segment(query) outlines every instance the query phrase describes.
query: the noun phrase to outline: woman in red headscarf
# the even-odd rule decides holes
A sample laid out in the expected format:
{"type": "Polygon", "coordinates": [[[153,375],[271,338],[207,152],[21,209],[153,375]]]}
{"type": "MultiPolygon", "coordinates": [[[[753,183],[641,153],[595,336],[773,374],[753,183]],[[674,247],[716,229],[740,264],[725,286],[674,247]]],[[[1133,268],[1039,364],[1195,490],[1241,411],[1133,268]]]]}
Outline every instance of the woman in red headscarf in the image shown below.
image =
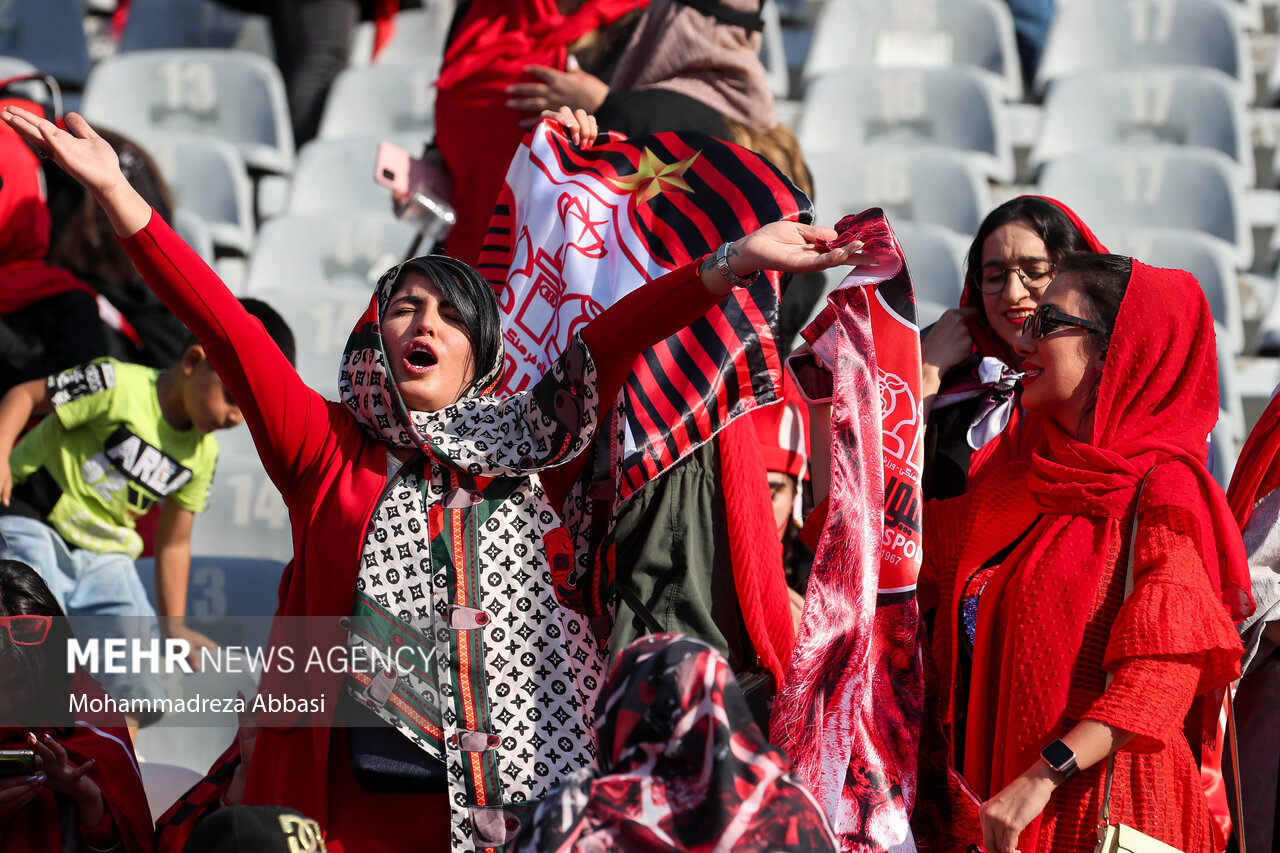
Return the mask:
{"type": "Polygon", "coordinates": [[[1241,646],[1232,623],[1251,609],[1243,547],[1224,495],[1206,471],[1206,438],[1217,417],[1215,336],[1210,310],[1194,278],[1185,272],[1155,269],[1115,255],[1076,254],[1057,261],[1057,274],[1016,340],[1024,409],[1043,418],[1045,439],[1029,462],[1006,465],[965,496],[925,506],[925,574],[938,582],[942,593],[932,641],[941,681],[943,723],[951,735],[954,764],[981,799],[982,843],[994,853],[1093,850],[1108,763],[1115,760],[1110,820],[1127,824],[1183,851],[1211,850],[1209,811],[1182,724],[1194,697],[1220,688],[1238,675],[1241,646]],[[1132,550],[1134,588],[1125,591],[1134,525],[1132,550]]]}
{"type": "Polygon", "coordinates": [[[928,422],[923,488],[926,499],[956,497],[977,484],[985,473],[1011,461],[1028,459],[1044,432],[1037,418],[1026,416],[1018,401],[1016,338],[1054,275],[1056,261],[1073,252],[1106,252],[1105,247],[1069,208],[1055,200],[1039,196],[1021,196],[998,206],[986,217],[971,243],[960,308],[947,311],[922,339],[924,413],[928,422]]]}

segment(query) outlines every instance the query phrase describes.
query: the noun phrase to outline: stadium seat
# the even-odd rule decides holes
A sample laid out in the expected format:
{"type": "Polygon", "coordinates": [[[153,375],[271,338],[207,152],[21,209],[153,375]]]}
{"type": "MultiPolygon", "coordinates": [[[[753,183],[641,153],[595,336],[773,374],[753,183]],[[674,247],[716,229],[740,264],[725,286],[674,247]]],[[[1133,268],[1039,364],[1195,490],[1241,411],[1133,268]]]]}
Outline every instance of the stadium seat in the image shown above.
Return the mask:
{"type": "MultiPolygon", "coordinates": [[[[206,510],[194,522],[192,534],[192,553],[199,556],[213,556],[285,562],[292,557],[293,550],[288,513],[278,491],[268,478],[258,457],[247,428],[238,428],[234,431],[219,434],[220,454],[206,510]]],[[[290,321],[300,349],[310,330],[293,322],[293,318],[285,317],[290,321]]],[[[268,299],[273,308],[280,310],[272,300],[268,299]]]]}
{"type": "Polygon", "coordinates": [[[1238,13],[1226,0],[1074,0],[1057,11],[1036,77],[1036,92],[1043,92],[1051,82],[1083,71],[1137,66],[1188,65],[1215,68],[1243,83],[1250,102],[1254,88],[1252,61],[1238,13]]]}
{"type": "MultiPolygon", "coordinates": [[[[16,96],[25,98],[44,105],[59,107],[55,100],[55,91],[44,79],[11,83],[3,89],[5,96],[16,96]]],[[[0,56],[0,81],[35,74],[42,73],[27,61],[17,58],[0,56]]],[[[59,86],[57,94],[61,94],[59,86]]]]}
{"type": "Polygon", "coordinates": [[[1199,231],[1234,244],[1236,266],[1250,268],[1253,260],[1253,241],[1243,202],[1243,183],[1236,163],[1217,151],[1183,148],[1129,146],[1118,148],[1106,148],[1061,158],[1043,166],[1037,191],[1070,205],[1094,230],[1104,233],[1110,228],[1138,227],[1177,228],[1199,231]]]}
{"type": "Polygon", "coordinates": [[[1215,479],[1224,490],[1229,483],[1237,460],[1236,442],[1232,432],[1231,416],[1224,412],[1220,412],[1220,417],[1209,437],[1211,459],[1210,463],[1211,471],[1215,479]]]}
{"type": "MultiPolygon", "coordinates": [[[[396,14],[393,36],[376,58],[376,63],[411,61],[433,63],[438,68],[444,53],[444,47],[455,4],[444,0],[425,0],[423,9],[403,9],[396,14]]],[[[368,48],[372,47],[372,27],[370,27],[368,48]]]]}
{"type": "MultiPolygon", "coordinates": [[[[287,208],[289,214],[327,213],[392,217],[390,190],[374,181],[374,167],[379,141],[388,137],[379,135],[336,139],[318,139],[307,144],[299,153],[298,163],[292,181],[287,208]]],[[[425,135],[399,134],[389,139],[416,156],[421,152],[427,139],[425,135]]]]}
{"type": "Polygon", "coordinates": [[[907,147],[899,150],[881,149],[834,149],[819,151],[806,157],[813,178],[817,223],[830,226],[844,215],[872,207],[882,207],[896,226],[901,221],[942,226],[966,236],[974,234],[992,203],[985,176],[963,154],[946,150],[907,147]]]}
{"type": "Polygon", "coordinates": [[[1233,246],[1222,240],[1197,231],[1170,229],[1136,228],[1117,229],[1111,228],[1100,231],[1110,251],[1132,256],[1145,263],[1160,267],[1186,270],[1196,277],[1205,293],[1214,319],[1225,329],[1224,347],[1234,354],[1243,353],[1245,341],[1233,246]]]}
{"type": "Polygon", "coordinates": [[[25,60],[40,70],[52,75],[63,85],[78,89],[84,85],[91,68],[83,27],[84,11],[80,0],[11,0],[0,6],[0,55],[25,60]]]}
{"type": "Polygon", "coordinates": [[[936,323],[943,313],[951,307],[955,307],[925,300],[917,300],[917,320],[919,328],[923,330],[936,323]]]}
{"type": "Polygon", "coordinates": [[[1033,169],[1055,158],[1103,146],[1130,144],[1160,144],[1196,146],[1219,150],[1239,163],[1247,183],[1252,183],[1254,175],[1253,145],[1249,130],[1243,95],[1238,82],[1217,70],[1190,66],[1112,70],[1079,73],[1056,82],[1046,97],[1040,134],[1030,158],[1033,169]]]}
{"type": "Polygon", "coordinates": [[[265,300],[285,318],[297,335],[297,365],[299,374],[308,385],[330,400],[338,400],[338,376],[341,357],[350,333],[356,322],[368,306],[373,288],[360,289],[312,285],[305,289],[267,290],[253,294],[265,300]]]}
{"type": "Polygon", "coordinates": [[[135,138],[156,161],[173,194],[175,206],[188,209],[203,218],[216,247],[246,256],[252,247],[255,228],[253,208],[253,189],[243,158],[235,145],[219,139],[191,134],[143,132],[135,138]]]}
{"type": "Polygon", "coordinates": [[[382,134],[415,132],[429,138],[434,135],[435,80],[438,74],[438,63],[401,61],[394,63],[381,63],[361,68],[349,68],[339,75],[329,93],[317,135],[321,139],[382,134]]]}
{"type": "Polygon", "coordinates": [[[264,16],[249,14],[211,0],[132,0],[118,50],[122,53],[144,50],[187,48],[228,48],[247,49],[259,52],[272,49],[268,22],[264,16]]]}
{"type": "Polygon", "coordinates": [[[892,227],[903,249],[917,300],[929,301],[952,307],[958,305],[963,287],[964,271],[960,261],[964,251],[964,239],[945,229],[935,226],[897,222],[893,222],[892,227]]]}
{"type": "Polygon", "coordinates": [[[780,14],[776,0],[764,0],[761,7],[761,16],[764,22],[762,35],[761,60],[765,68],[771,91],[776,99],[784,99],[788,97],[790,86],[790,75],[784,43],[780,14]]]}
{"type": "Polygon", "coordinates": [[[386,270],[403,260],[417,233],[413,228],[388,217],[346,217],[327,215],[290,215],[268,220],[259,231],[258,241],[250,261],[246,292],[255,296],[264,291],[290,291],[305,294],[313,287],[345,288],[367,300],[375,283],[386,270]]]}
{"type": "Polygon", "coordinates": [[[1248,430],[1244,412],[1243,401],[1235,371],[1235,362],[1229,334],[1221,324],[1214,323],[1218,342],[1218,385],[1220,401],[1220,410],[1227,416],[1234,438],[1241,443],[1246,439],[1248,430]]]}
{"type": "Polygon", "coordinates": [[[193,133],[236,143],[250,169],[281,174],[291,172],[294,156],[294,144],[283,84],[277,66],[263,57],[241,51],[209,49],[140,51],[104,59],[94,70],[87,85],[82,106],[86,118],[134,136],[148,132],[193,133]]]}
{"type": "Polygon", "coordinates": [[[940,68],[963,66],[981,70],[1005,98],[1021,99],[1023,86],[1012,17],[1007,5],[1001,0],[829,0],[823,5],[814,27],[814,37],[804,72],[806,80],[851,67],[885,67],[940,68]]]}
{"type": "Polygon", "coordinates": [[[180,238],[195,250],[205,262],[211,266],[215,263],[216,255],[213,239],[208,223],[198,214],[178,207],[173,213],[173,221],[171,225],[180,238]]]}
{"type": "Polygon", "coordinates": [[[797,135],[806,156],[833,149],[847,156],[853,148],[876,147],[900,151],[908,147],[936,147],[962,151],[992,179],[1009,183],[1014,177],[1013,155],[996,96],[977,71],[958,69],[854,69],[830,73],[812,81],[805,96],[805,107],[797,135]]]}
{"type": "Polygon", "coordinates": [[[138,765],[153,821],[158,820],[179,797],[204,778],[203,770],[171,764],[143,761],[138,765]]]}

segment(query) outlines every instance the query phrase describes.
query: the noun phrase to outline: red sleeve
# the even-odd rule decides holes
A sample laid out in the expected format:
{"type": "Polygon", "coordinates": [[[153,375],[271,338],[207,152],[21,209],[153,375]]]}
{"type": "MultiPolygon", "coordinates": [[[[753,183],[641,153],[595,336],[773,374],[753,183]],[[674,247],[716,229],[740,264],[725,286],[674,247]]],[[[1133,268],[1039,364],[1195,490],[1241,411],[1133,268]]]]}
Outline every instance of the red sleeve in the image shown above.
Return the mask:
{"type": "Polygon", "coordinates": [[[152,290],[199,340],[219,376],[240,407],[267,472],[287,501],[299,480],[330,433],[326,400],[304,383],[258,320],[248,313],[205,262],[154,212],[146,228],[121,242],[152,290]]]}
{"type": "MultiPolygon", "coordinates": [[[[723,298],[710,293],[701,281],[699,269],[702,259],[698,259],[637,288],[600,314],[583,329],[581,337],[591,355],[597,374],[597,398],[603,414],[617,397],[636,359],[641,353],[683,329],[704,315],[723,298]]],[[[556,468],[542,472],[541,479],[555,506],[560,506],[578,477],[590,454],[589,449],[556,468]]]]}
{"type": "Polygon", "coordinates": [[[1201,675],[1200,667],[1192,660],[1173,658],[1134,658],[1116,668],[1112,682],[1084,716],[1136,735],[1126,748],[1134,752],[1154,752],[1164,748],[1170,735],[1180,735],[1201,675]]]}

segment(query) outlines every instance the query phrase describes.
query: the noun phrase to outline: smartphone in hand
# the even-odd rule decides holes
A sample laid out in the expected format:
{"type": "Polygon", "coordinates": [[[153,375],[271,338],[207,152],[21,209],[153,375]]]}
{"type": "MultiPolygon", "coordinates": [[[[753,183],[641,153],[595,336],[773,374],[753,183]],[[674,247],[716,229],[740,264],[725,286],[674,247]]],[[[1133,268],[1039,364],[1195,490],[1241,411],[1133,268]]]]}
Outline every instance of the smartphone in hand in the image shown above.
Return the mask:
{"type": "Polygon", "coordinates": [[[35,772],[34,750],[0,750],[0,778],[10,778],[30,776],[35,772]]]}
{"type": "Polygon", "coordinates": [[[803,350],[788,356],[785,362],[786,368],[794,380],[802,400],[809,404],[823,404],[831,401],[834,389],[834,378],[830,370],[819,363],[811,351],[803,350]]]}

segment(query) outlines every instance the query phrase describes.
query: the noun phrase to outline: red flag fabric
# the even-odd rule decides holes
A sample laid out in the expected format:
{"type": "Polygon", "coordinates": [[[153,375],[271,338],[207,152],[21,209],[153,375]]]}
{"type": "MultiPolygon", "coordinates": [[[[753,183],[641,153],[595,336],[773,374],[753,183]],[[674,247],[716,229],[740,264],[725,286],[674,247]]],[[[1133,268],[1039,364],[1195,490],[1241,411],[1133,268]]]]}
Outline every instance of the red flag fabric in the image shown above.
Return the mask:
{"type": "MultiPolygon", "coordinates": [[[[558,124],[544,121],[526,138],[510,167],[478,267],[498,291],[506,349],[505,394],[522,390],[542,374],[583,324],[635,288],[769,222],[783,219],[811,221],[809,199],[765,160],[743,148],[696,133],[670,132],[628,140],[614,133],[584,151],[571,144],[558,124]]],[[[786,587],[755,433],[720,432],[738,417],[781,398],[782,370],[774,339],[779,303],[779,277],[769,272],[747,288],[738,289],[707,314],[638,359],[611,416],[602,419],[601,436],[618,436],[618,442],[599,441],[587,477],[609,483],[610,496],[622,501],[719,432],[721,441],[722,481],[742,499],[728,502],[735,580],[748,632],[760,660],[780,681],[794,638],[786,587]]],[[[606,549],[590,556],[596,599],[606,600],[612,580],[612,556],[606,549]]]]}
{"type": "Polygon", "coordinates": [[[920,475],[923,463],[920,352],[914,293],[900,247],[882,211],[874,209],[836,224],[843,238],[863,241],[863,252],[878,256],[877,267],[855,269],[828,298],[827,306],[803,333],[816,355],[834,368],[831,489],[826,523],[819,541],[791,665],[771,717],[771,740],[785,749],[825,810],[844,850],[914,849],[909,822],[916,791],[917,748],[923,705],[921,626],[914,590],[920,563],[920,475]]]}

